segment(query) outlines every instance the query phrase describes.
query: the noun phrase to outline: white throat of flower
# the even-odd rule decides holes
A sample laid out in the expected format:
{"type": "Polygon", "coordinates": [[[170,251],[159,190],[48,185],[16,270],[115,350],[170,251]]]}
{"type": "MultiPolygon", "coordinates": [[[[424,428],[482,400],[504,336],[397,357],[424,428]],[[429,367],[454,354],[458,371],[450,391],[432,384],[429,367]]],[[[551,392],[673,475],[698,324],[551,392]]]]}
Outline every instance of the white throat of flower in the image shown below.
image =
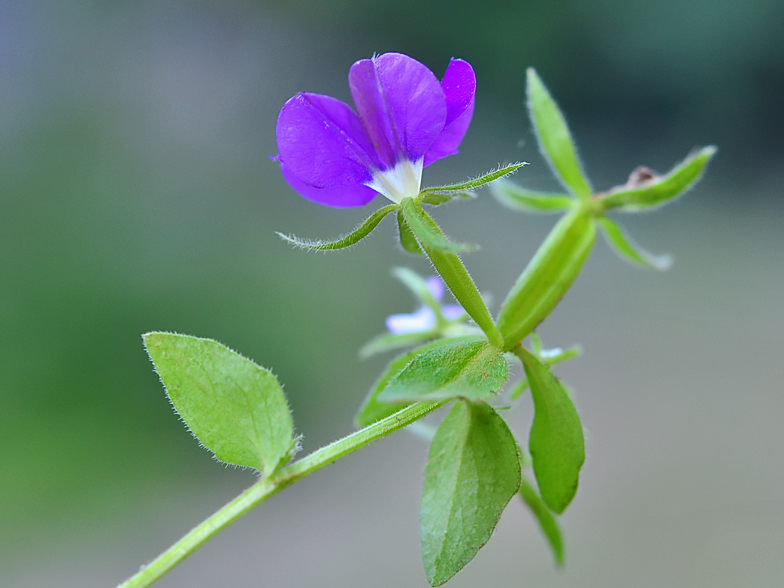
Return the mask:
{"type": "Polygon", "coordinates": [[[423,167],[423,157],[414,162],[402,158],[394,167],[385,171],[374,171],[373,180],[366,185],[395,203],[400,203],[405,197],[414,197],[419,194],[423,167]]]}

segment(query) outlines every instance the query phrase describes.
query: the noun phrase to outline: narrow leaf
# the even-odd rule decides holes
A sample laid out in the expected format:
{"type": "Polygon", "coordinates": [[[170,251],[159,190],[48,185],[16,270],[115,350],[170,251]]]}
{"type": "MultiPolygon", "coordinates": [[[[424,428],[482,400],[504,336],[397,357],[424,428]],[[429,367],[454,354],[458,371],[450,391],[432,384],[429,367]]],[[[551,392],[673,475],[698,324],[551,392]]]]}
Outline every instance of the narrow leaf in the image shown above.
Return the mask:
{"type": "Polygon", "coordinates": [[[429,195],[443,195],[456,194],[464,192],[469,192],[486,184],[512,174],[520,168],[528,164],[524,162],[518,162],[497,169],[470,180],[461,183],[427,188],[420,192],[421,197],[429,195]]]}
{"type": "Polygon", "coordinates": [[[360,349],[358,354],[361,359],[366,359],[374,355],[388,351],[406,348],[436,337],[436,331],[427,331],[425,332],[419,332],[399,334],[394,334],[388,332],[382,333],[373,338],[360,349]]]}
{"type": "Polygon", "coordinates": [[[278,232],[275,233],[284,240],[299,248],[320,251],[336,250],[350,247],[366,237],[374,230],[385,216],[400,207],[396,204],[390,204],[376,211],[352,232],[334,241],[311,240],[301,239],[292,235],[288,235],[278,232]]]}
{"type": "Polygon", "coordinates": [[[472,199],[476,197],[476,193],[472,191],[446,192],[447,193],[435,192],[430,192],[422,191],[419,198],[421,203],[431,205],[439,205],[450,201],[457,198],[464,199],[472,199]]]}
{"type": "Polygon", "coordinates": [[[532,393],[535,413],[530,433],[529,446],[533,462],[534,473],[543,499],[550,509],[559,514],[563,512],[572,500],[577,490],[580,469],[585,459],[583,429],[577,412],[566,390],[545,365],[521,346],[517,351],[523,362],[532,393]]]}
{"type": "Polygon", "coordinates": [[[153,332],[143,336],[147,351],[174,407],[195,437],[221,461],[234,465],[251,467],[269,475],[290,460],[295,443],[291,415],[283,392],[275,376],[268,370],[259,366],[216,341],[169,333],[153,332]]]}
{"type": "Polygon", "coordinates": [[[637,265],[662,271],[670,268],[672,264],[672,258],[668,254],[657,256],[646,251],[631,239],[623,230],[620,226],[607,217],[600,217],[598,221],[601,227],[605,239],[612,250],[623,259],[637,265]]]}
{"type": "Polygon", "coordinates": [[[467,564],[488,541],[504,509],[521,485],[521,476],[517,445],[504,420],[487,404],[458,401],[438,428],[430,450],[425,475],[425,482],[420,513],[420,527],[424,567],[431,586],[441,586],[467,564]]]}
{"type": "Polygon", "coordinates": [[[527,71],[527,89],[529,112],[542,154],[545,158],[563,185],[574,195],[586,199],[590,197],[593,191],[579,161],[574,143],[566,122],[560,110],[534,69],[530,67],[527,71]]]}
{"type": "Polygon", "coordinates": [[[391,272],[393,276],[399,280],[424,304],[428,306],[435,311],[440,310],[439,302],[435,300],[426,280],[414,271],[404,267],[394,267],[391,272]]]}
{"type": "Polygon", "coordinates": [[[697,151],[688,157],[664,176],[655,176],[634,186],[625,185],[617,187],[600,197],[600,201],[605,210],[617,208],[627,211],[635,211],[648,210],[664,204],[682,195],[697,183],[702,176],[709,162],[717,151],[716,146],[708,146],[697,151]]]}
{"type": "Polygon", "coordinates": [[[397,215],[400,243],[402,248],[409,253],[416,255],[424,255],[424,253],[405,219],[401,210],[398,210],[397,215]]]}
{"type": "Polygon", "coordinates": [[[576,201],[568,195],[560,193],[547,193],[531,191],[521,187],[510,181],[500,180],[491,184],[490,189],[495,198],[502,204],[511,209],[524,212],[543,213],[558,212],[571,209],[576,201]]]}
{"type": "Polygon", "coordinates": [[[520,491],[521,498],[529,508],[536,519],[543,533],[551,546],[557,567],[562,567],[564,562],[564,548],[562,534],[557,520],[537,492],[530,482],[523,478],[521,482],[520,491]]]}
{"type": "Polygon", "coordinates": [[[508,376],[508,363],[500,350],[478,337],[465,337],[458,339],[444,339],[426,351],[419,354],[394,377],[377,397],[380,402],[443,400],[461,397],[472,400],[487,400],[496,394],[502,387],[508,376]]]}
{"type": "Polygon", "coordinates": [[[421,246],[427,249],[433,249],[453,253],[477,249],[473,246],[453,243],[446,238],[440,229],[413,198],[405,198],[402,203],[402,210],[405,220],[421,246]]]}

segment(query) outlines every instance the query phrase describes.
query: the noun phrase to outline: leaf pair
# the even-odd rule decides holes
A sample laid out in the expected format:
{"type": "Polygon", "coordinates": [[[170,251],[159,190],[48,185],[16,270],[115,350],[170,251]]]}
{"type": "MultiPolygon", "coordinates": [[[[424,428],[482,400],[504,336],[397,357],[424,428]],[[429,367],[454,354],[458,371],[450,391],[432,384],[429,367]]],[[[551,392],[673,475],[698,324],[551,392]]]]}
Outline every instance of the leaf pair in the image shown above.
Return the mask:
{"type": "Polygon", "coordinates": [[[281,387],[272,373],[215,341],[171,333],[153,332],[143,336],[145,346],[172,404],[194,436],[221,461],[233,465],[254,468],[266,476],[271,475],[290,460],[296,448],[290,411],[281,387]]]}

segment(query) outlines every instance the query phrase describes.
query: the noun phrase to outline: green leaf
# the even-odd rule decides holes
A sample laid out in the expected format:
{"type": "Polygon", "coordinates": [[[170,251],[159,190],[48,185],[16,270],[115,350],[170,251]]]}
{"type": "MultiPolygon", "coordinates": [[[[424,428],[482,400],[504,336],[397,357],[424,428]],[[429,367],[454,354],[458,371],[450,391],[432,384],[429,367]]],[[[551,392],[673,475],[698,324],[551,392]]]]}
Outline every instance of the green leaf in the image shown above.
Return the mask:
{"type": "MultiPolygon", "coordinates": [[[[497,169],[470,180],[461,183],[427,188],[420,192],[420,196],[424,203],[424,198],[432,195],[445,196],[469,195],[471,191],[484,185],[509,175],[515,172],[520,168],[528,164],[524,162],[518,162],[497,169]]],[[[439,201],[428,201],[427,204],[437,204],[442,203],[439,201]]]]}
{"type": "Polygon", "coordinates": [[[363,346],[359,351],[359,358],[366,359],[374,355],[388,351],[410,347],[433,338],[437,335],[436,331],[395,334],[387,332],[379,334],[363,346]]]}
{"type": "Polygon", "coordinates": [[[502,387],[508,376],[508,363],[500,350],[479,337],[465,337],[457,339],[444,339],[425,352],[419,354],[394,377],[377,397],[380,402],[443,400],[461,397],[472,400],[485,400],[494,396],[502,387]]]}
{"type": "Polygon", "coordinates": [[[430,450],[425,475],[425,481],[420,513],[420,527],[424,567],[431,586],[441,586],[467,564],[488,541],[504,509],[521,485],[521,476],[517,445],[504,420],[487,404],[458,401],[438,428],[430,450]]]}
{"type": "Polygon", "coordinates": [[[657,256],[646,251],[632,240],[623,230],[620,226],[607,217],[600,217],[598,221],[600,225],[604,236],[611,249],[620,257],[634,264],[653,269],[663,271],[669,269],[672,264],[672,259],[668,254],[657,256]]]}
{"type": "Polygon", "coordinates": [[[400,244],[403,249],[409,253],[416,255],[425,255],[418,243],[415,236],[411,230],[403,215],[402,211],[398,209],[397,217],[399,232],[400,244]]]}
{"type": "Polygon", "coordinates": [[[523,363],[531,389],[535,413],[530,433],[529,446],[533,462],[534,473],[543,499],[550,509],[559,514],[563,512],[572,500],[577,490],[580,469],[585,459],[583,429],[577,412],[566,390],[545,365],[520,346],[517,351],[523,363]]]}
{"type": "Polygon", "coordinates": [[[562,567],[564,562],[564,550],[562,534],[557,520],[536,491],[532,484],[524,478],[521,480],[520,493],[522,499],[529,508],[539,524],[552,549],[557,567],[562,567]]]}
{"type": "Polygon", "coordinates": [[[538,326],[553,310],[576,278],[588,257],[594,243],[596,230],[593,220],[588,212],[576,210],[564,216],[549,235],[518,279],[502,305],[497,324],[500,331],[504,338],[504,350],[511,350],[538,326]]]}
{"type": "Polygon", "coordinates": [[[412,198],[407,198],[402,201],[402,211],[406,222],[419,243],[419,245],[427,250],[432,249],[453,253],[474,250],[475,246],[466,245],[453,243],[446,238],[440,229],[421,207],[421,205],[412,198]]]}
{"type": "Polygon", "coordinates": [[[436,193],[428,192],[420,193],[419,201],[424,204],[433,205],[438,205],[443,204],[457,198],[466,199],[472,199],[476,197],[476,193],[469,191],[464,191],[462,192],[436,193]]]}
{"type": "Polygon", "coordinates": [[[292,235],[288,235],[278,232],[275,233],[284,240],[299,248],[312,250],[323,251],[336,250],[350,247],[366,237],[373,231],[387,214],[399,209],[399,205],[395,204],[390,204],[376,211],[352,232],[334,241],[311,240],[301,239],[292,235]]]}
{"type": "Polygon", "coordinates": [[[252,467],[268,476],[290,460],[295,444],[292,421],[287,401],[277,380],[271,372],[215,341],[171,333],[151,332],[143,336],[147,351],[174,407],[195,437],[221,461],[233,465],[252,467]]]}
{"type": "Polygon", "coordinates": [[[528,389],[529,385],[527,378],[522,378],[522,379],[515,384],[515,385],[510,391],[509,398],[510,396],[510,401],[515,401],[528,389]]]}
{"type": "Polygon", "coordinates": [[[571,209],[576,201],[568,195],[560,193],[547,193],[531,191],[521,187],[510,181],[500,180],[491,184],[490,189],[495,198],[502,204],[511,209],[524,212],[543,213],[557,212],[571,209]]]}
{"type": "Polygon", "coordinates": [[[415,296],[421,302],[432,309],[436,312],[440,312],[440,306],[439,302],[435,300],[425,279],[415,272],[406,267],[396,267],[391,270],[392,275],[403,283],[415,296]]]}
{"type": "Polygon", "coordinates": [[[664,204],[682,195],[697,183],[702,176],[709,162],[718,150],[715,146],[708,146],[697,151],[688,157],[664,176],[655,176],[647,180],[639,182],[637,186],[624,185],[613,189],[598,199],[604,210],[619,208],[625,211],[635,211],[648,210],[664,204]]]}
{"type": "Polygon", "coordinates": [[[534,69],[530,67],[527,71],[527,89],[529,112],[542,154],[550,165],[556,175],[564,186],[577,197],[588,199],[591,195],[593,190],[583,170],[577,155],[576,149],[566,122],[560,110],[534,69]]]}

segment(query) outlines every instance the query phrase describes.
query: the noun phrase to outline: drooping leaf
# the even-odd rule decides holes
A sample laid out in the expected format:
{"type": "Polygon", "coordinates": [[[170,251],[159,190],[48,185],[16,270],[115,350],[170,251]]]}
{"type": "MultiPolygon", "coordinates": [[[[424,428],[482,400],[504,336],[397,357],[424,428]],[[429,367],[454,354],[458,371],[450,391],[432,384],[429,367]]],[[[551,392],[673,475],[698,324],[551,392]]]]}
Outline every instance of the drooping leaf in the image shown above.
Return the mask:
{"type": "MultiPolygon", "coordinates": [[[[518,162],[510,165],[504,166],[475,178],[461,183],[427,188],[421,191],[420,195],[423,199],[432,195],[444,196],[447,195],[455,196],[459,194],[470,194],[471,191],[484,185],[509,175],[515,172],[520,168],[528,164],[524,162],[518,162]]],[[[429,204],[435,204],[441,202],[425,202],[429,204]]]]}
{"type": "Polygon", "coordinates": [[[405,219],[401,210],[398,210],[397,215],[400,243],[402,248],[409,253],[416,255],[424,255],[424,254],[408,224],[405,219]]]}
{"type": "Polygon", "coordinates": [[[562,567],[564,562],[564,548],[562,534],[557,520],[529,481],[522,477],[520,489],[520,494],[523,501],[529,508],[536,519],[543,533],[551,546],[557,567],[562,567]]]}
{"type": "Polygon", "coordinates": [[[295,443],[292,421],[288,405],[280,385],[272,373],[216,341],[169,333],[153,332],[143,336],[147,351],[175,409],[191,431],[206,448],[213,452],[218,460],[234,465],[252,467],[268,476],[290,460],[295,443]]]}
{"type": "Polygon", "coordinates": [[[453,339],[444,339],[439,341],[426,351],[418,354],[391,380],[377,397],[379,402],[390,402],[436,400],[444,400],[458,397],[473,400],[486,400],[495,395],[502,387],[508,376],[508,364],[500,350],[479,337],[465,337],[453,339]]]}
{"type": "Polygon", "coordinates": [[[658,270],[663,271],[669,269],[672,264],[672,258],[668,254],[656,256],[646,251],[629,237],[620,226],[607,217],[600,217],[598,221],[605,239],[612,250],[620,257],[636,265],[658,270]]]}
{"type": "Polygon", "coordinates": [[[347,235],[333,241],[312,240],[302,239],[292,235],[288,235],[278,232],[275,233],[284,240],[299,248],[320,251],[338,250],[352,246],[369,235],[378,225],[387,214],[399,209],[398,204],[391,204],[377,210],[353,231],[347,235]]]}
{"type": "Polygon", "coordinates": [[[424,567],[429,583],[435,587],[445,583],[467,564],[488,541],[504,509],[519,488],[522,479],[517,445],[504,420],[487,404],[458,401],[438,428],[429,453],[420,514],[420,527],[424,567]]]}
{"type": "Polygon", "coordinates": [[[415,236],[420,246],[426,249],[433,249],[453,253],[464,251],[470,251],[477,248],[474,246],[454,243],[448,240],[440,229],[421,207],[421,205],[412,198],[405,198],[401,204],[403,215],[411,231],[415,236]]]}
{"type": "Polygon", "coordinates": [[[612,189],[599,199],[605,210],[617,208],[627,211],[636,211],[649,210],[673,200],[683,194],[696,184],[702,176],[709,162],[718,150],[715,146],[709,146],[701,149],[689,156],[664,176],[654,176],[636,186],[625,185],[612,189]]]}
{"type": "Polygon", "coordinates": [[[556,306],[577,276],[588,257],[594,243],[596,230],[594,221],[589,214],[576,210],[564,216],[549,235],[514,285],[502,306],[498,319],[498,328],[504,338],[504,348],[509,351],[532,332],[549,314],[556,306]]]}
{"type": "Polygon", "coordinates": [[[437,331],[427,331],[423,332],[419,332],[396,334],[388,332],[382,333],[373,338],[360,349],[358,354],[361,359],[366,359],[374,355],[388,351],[410,347],[433,338],[437,335],[437,331]]]}
{"type": "Polygon", "coordinates": [[[593,191],[579,161],[575,145],[564,117],[554,100],[533,68],[528,68],[527,73],[527,92],[530,117],[543,155],[563,185],[576,196],[586,199],[590,197],[593,191]]]}
{"type": "Polygon", "coordinates": [[[525,189],[510,181],[500,180],[490,184],[490,189],[495,198],[502,204],[511,209],[524,212],[543,213],[558,212],[571,209],[575,202],[573,198],[566,194],[558,193],[544,193],[525,189]]]}
{"type": "MultiPolygon", "coordinates": [[[[581,348],[577,346],[564,350],[559,348],[544,350],[540,348],[538,337],[534,337],[535,333],[532,333],[532,342],[535,354],[544,365],[549,366],[577,357],[581,354],[581,348]]],[[[528,378],[522,378],[510,391],[509,397],[511,401],[515,401],[529,388],[528,378]]]]}
{"type": "Polygon", "coordinates": [[[550,509],[559,514],[565,510],[576,493],[580,470],[585,458],[583,429],[577,412],[567,392],[546,366],[520,346],[518,353],[523,362],[531,390],[534,406],[534,418],[530,432],[529,447],[533,462],[534,473],[543,499],[550,509]]]}

